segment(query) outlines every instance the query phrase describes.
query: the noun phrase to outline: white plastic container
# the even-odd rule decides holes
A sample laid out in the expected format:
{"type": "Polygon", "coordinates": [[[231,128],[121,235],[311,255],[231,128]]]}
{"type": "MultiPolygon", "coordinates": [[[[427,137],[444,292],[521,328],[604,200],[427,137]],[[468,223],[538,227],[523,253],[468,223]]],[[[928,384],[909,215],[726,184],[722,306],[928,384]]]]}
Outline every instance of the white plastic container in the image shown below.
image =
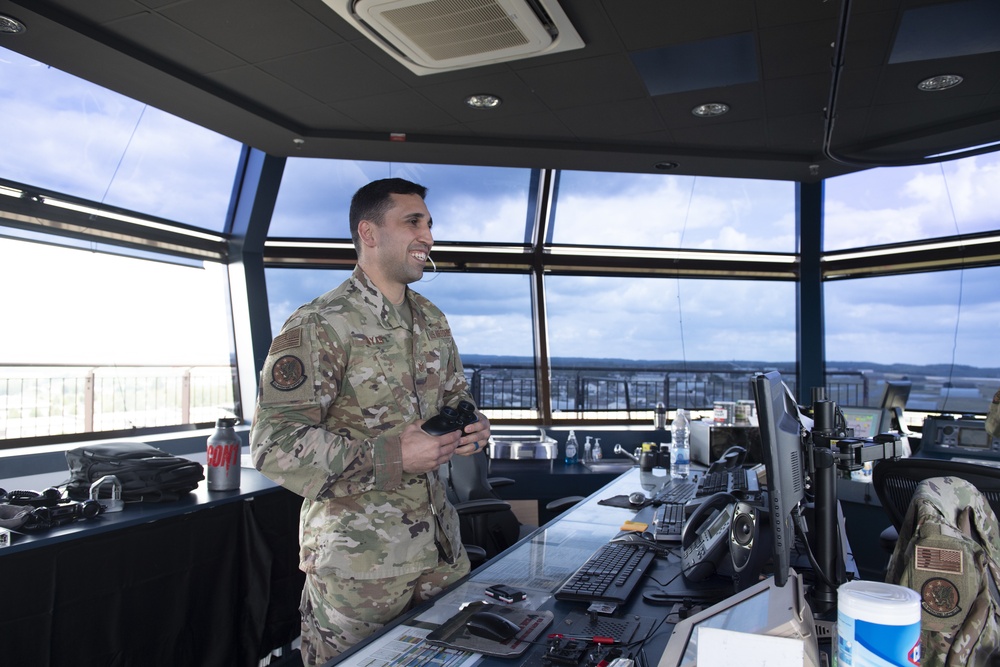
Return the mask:
{"type": "Polygon", "coordinates": [[[920,661],[921,606],[919,593],[903,586],[873,581],[852,581],[838,587],[837,667],[911,667],[920,661]]]}

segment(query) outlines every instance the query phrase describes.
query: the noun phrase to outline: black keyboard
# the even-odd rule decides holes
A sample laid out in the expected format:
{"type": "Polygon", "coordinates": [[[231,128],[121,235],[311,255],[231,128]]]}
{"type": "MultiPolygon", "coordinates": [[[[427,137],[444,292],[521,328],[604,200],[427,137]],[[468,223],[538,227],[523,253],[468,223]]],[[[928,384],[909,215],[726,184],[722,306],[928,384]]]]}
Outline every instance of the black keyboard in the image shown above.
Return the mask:
{"type": "Polygon", "coordinates": [[[693,480],[675,479],[671,479],[655,493],[653,500],[653,504],[672,503],[684,503],[696,497],[697,491],[700,483],[693,480]]]}
{"type": "Polygon", "coordinates": [[[633,543],[606,543],[555,592],[554,597],[558,600],[589,602],[603,602],[620,604],[626,602],[642,580],[656,555],[655,551],[644,545],[633,543]]]}
{"type": "Polygon", "coordinates": [[[681,503],[668,503],[660,506],[656,509],[652,525],[654,540],[659,541],[673,541],[680,542],[685,519],[685,505],[681,503]]]}
{"type": "Polygon", "coordinates": [[[751,472],[744,468],[738,468],[733,470],[711,472],[704,474],[698,484],[697,496],[705,496],[720,492],[736,492],[755,491],[759,490],[756,474],[751,472]]]}

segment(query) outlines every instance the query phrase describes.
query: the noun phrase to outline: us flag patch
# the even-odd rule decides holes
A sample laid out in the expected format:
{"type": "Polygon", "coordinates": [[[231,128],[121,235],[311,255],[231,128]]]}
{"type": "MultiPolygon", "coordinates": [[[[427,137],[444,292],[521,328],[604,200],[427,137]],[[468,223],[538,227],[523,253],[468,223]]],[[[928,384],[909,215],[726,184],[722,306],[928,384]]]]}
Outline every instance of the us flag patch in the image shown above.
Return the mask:
{"type": "Polygon", "coordinates": [[[280,334],[273,339],[268,354],[272,355],[287,349],[298,347],[301,345],[301,329],[294,329],[280,334]]]}
{"type": "Polygon", "coordinates": [[[962,574],[964,570],[963,563],[963,552],[959,550],[920,546],[916,546],[914,555],[915,569],[919,571],[926,571],[958,574],[962,574]]]}

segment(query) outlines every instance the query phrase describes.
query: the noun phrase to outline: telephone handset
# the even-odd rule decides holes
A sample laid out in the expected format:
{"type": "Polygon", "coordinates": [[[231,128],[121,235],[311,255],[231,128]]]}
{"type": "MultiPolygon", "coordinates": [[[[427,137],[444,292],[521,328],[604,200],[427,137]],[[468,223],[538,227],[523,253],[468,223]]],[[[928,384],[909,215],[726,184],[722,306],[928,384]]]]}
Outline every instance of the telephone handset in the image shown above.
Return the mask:
{"type": "Polygon", "coordinates": [[[738,501],[731,493],[719,492],[706,499],[687,520],[682,530],[681,541],[681,557],[682,573],[685,579],[692,582],[702,581],[714,575],[732,576],[733,571],[729,545],[733,513],[738,501]]]}

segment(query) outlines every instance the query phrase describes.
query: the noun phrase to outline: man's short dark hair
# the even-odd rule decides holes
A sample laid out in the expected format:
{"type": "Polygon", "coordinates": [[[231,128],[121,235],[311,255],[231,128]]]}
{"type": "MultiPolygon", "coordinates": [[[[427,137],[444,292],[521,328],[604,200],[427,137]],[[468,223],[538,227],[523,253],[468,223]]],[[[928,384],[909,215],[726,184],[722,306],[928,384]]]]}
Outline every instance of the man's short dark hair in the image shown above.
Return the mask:
{"type": "Polygon", "coordinates": [[[364,186],[357,191],[352,198],[349,215],[349,220],[351,236],[356,249],[360,254],[360,241],[358,233],[358,227],[361,220],[368,220],[378,225],[382,224],[385,215],[392,206],[392,194],[405,195],[416,194],[423,199],[426,197],[427,187],[399,178],[388,178],[374,181],[364,186]]]}

